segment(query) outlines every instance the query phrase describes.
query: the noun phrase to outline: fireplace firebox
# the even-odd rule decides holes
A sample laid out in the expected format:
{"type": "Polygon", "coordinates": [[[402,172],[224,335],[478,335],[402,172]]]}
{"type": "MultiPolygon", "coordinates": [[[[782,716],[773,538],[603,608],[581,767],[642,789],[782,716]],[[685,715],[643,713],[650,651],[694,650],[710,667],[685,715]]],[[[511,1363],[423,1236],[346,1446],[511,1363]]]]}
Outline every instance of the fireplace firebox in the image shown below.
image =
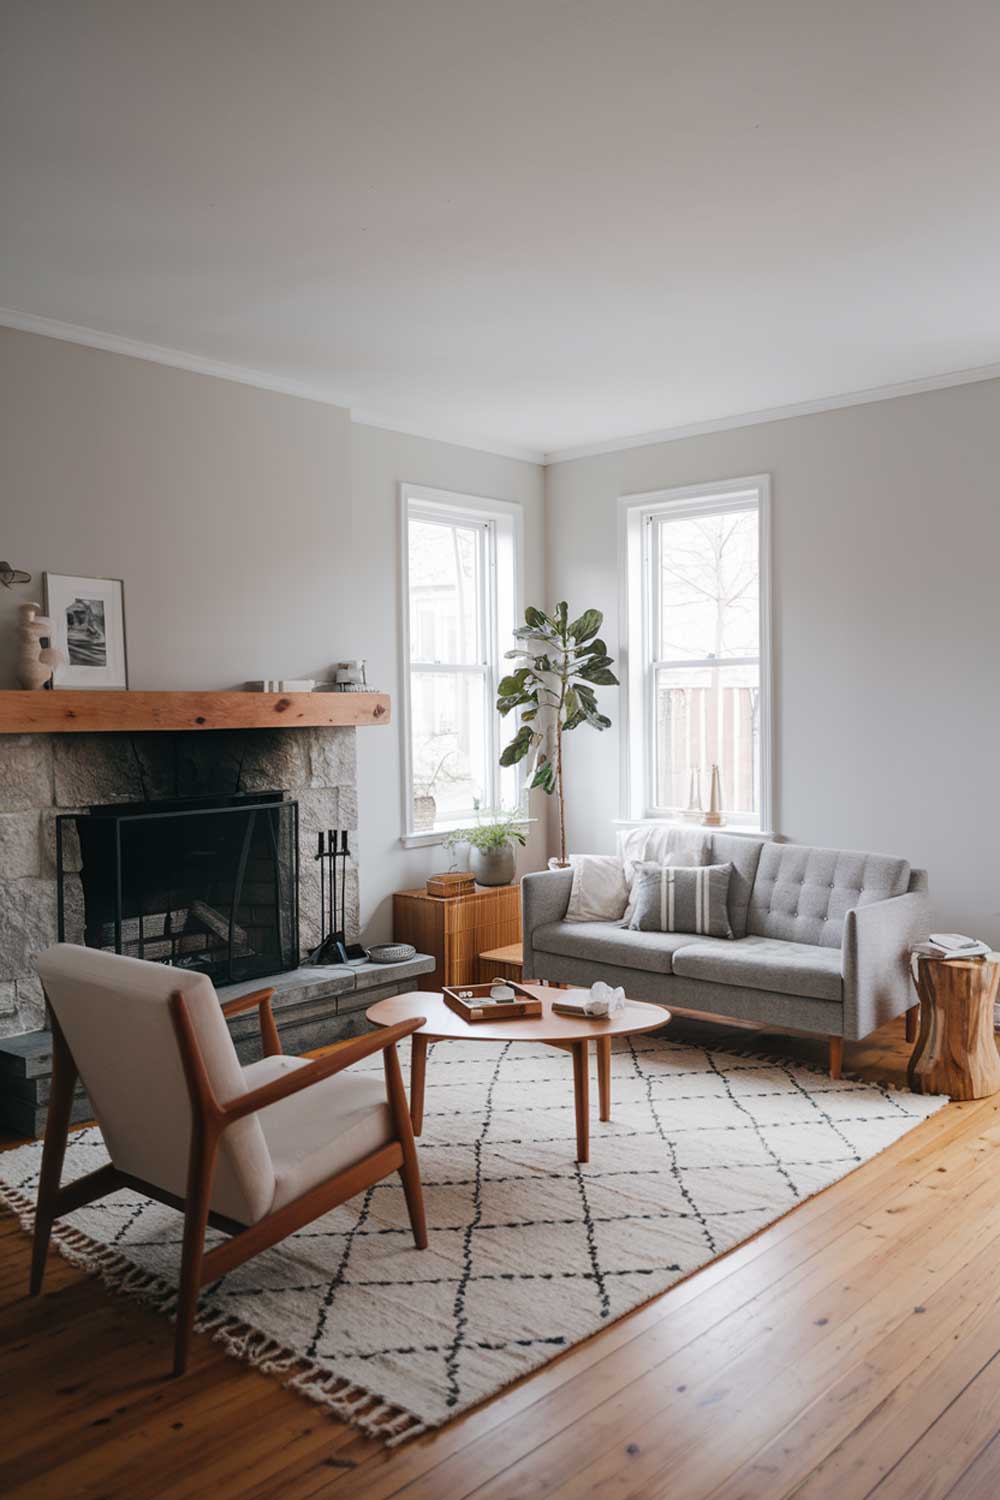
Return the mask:
{"type": "Polygon", "coordinates": [[[56,821],[58,927],[60,939],[202,972],[218,983],[237,982],[296,968],[299,963],[299,916],[298,803],[279,790],[259,793],[91,806],[85,814],[61,814],[56,821]]]}

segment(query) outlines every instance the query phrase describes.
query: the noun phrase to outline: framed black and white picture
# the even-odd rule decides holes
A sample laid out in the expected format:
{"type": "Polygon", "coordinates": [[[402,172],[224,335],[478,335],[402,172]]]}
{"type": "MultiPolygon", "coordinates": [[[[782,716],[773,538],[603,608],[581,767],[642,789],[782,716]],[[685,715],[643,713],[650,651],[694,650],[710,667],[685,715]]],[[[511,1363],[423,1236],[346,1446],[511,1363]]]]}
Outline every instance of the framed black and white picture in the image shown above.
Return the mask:
{"type": "Polygon", "coordinates": [[[45,573],[46,613],[51,619],[54,633],[52,643],[64,658],[54,671],[54,686],[58,688],[91,689],[126,689],[127,678],[122,580],[79,577],[45,573]]]}

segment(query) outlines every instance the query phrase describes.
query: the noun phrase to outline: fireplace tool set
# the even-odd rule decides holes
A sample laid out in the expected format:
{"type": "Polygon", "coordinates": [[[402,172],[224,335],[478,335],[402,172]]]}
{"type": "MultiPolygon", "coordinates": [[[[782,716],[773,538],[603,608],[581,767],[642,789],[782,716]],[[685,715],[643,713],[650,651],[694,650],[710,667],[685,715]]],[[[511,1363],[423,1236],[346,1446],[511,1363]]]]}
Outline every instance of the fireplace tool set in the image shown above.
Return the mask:
{"type": "Polygon", "coordinates": [[[314,858],[320,864],[320,920],[321,940],[306,960],[311,964],[337,964],[354,963],[368,959],[367,951],[359,944],[346,942],[346,900],[347,868],[350,855],[348,830],[319,831],[317,852],[314,858]]]}

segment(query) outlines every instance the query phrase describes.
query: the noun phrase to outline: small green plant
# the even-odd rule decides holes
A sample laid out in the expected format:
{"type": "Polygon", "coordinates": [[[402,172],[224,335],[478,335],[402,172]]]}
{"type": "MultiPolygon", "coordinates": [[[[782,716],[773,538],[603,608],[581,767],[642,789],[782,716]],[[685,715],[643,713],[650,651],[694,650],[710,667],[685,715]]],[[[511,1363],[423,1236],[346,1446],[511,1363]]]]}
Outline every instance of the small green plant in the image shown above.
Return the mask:
{"type": "Polygon", "coordinates": [[[445,847],[453,851],[458,844],[468,844],[486,854],[516,843],[523,847],[527,838],[523,831],[524,817],[517,812],[501,810],[495,814],[484,814],[490,821],[481,821],[475,825],[451,831],[443,841],[445,847]]]}
{"type": "Polygon", "coordinates": [[[563,780],[563,735],[586,723],[602,732],[612,721],[598,710],[594,687],[618,685],[604,641],[598,635],[604,620],[601,612],[590,608],[570,623],[567,603],[559,602],[552,616],[532,606],[525,610],[525,624],[514,631],[514,637],[526,644],[505,654],[523,663],[499,683],[497,708],[502,717],[521,708],[519,730],[500,755],[501,766],[512,766],[529,757],[527,788],[539,787],[548,795],[559,794],[560,862],[566,864],[565,810],[563,780]]]}

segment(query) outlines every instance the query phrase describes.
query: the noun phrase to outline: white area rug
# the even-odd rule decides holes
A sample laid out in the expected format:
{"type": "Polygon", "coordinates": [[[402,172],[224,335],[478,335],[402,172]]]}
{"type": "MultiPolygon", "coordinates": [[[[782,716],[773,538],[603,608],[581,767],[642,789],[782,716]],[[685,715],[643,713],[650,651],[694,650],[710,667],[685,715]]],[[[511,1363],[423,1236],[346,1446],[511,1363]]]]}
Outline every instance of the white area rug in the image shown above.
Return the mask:
{"type": "MultiPolygon", "coordinates": [[[[424,1253],[413,1248],[401,1190],[394,1179],[378,1186],[205,1290],[198,1320],[233,1352],[293,1385],[369,1433],[393,1443],[439,1425],[524,1375],[725,1252],[895,1142],[947,1102],[846,1080],[838,1083],[801,1065],[752,1058],[649,1036],[619,1044],[613,1058],[613,1123],[598,1122],[594,1087],[590,1164],[576,1166],[571,1064],[567,1054],[535,1044],[438,1043],[429,1050],[424,1133],[419,1146],[431,1243],[424,1253]]],[[[66,1218],[53,1240],[67,1257],[170,1312],[178,1272],[182,1222],[178,1213],[124,1191],[66,1218]]],[[[32,1144],[0,1155],[2,1195],[29,1222],[42,1148],[32,1144]]],[[[72,1136],[63,1178],[84,1174],[106,1161],[100,1132],[90,1127],[72,1136]]],[[[164,1331],[164,1370],[172,1354],[164,1331]]]]}

